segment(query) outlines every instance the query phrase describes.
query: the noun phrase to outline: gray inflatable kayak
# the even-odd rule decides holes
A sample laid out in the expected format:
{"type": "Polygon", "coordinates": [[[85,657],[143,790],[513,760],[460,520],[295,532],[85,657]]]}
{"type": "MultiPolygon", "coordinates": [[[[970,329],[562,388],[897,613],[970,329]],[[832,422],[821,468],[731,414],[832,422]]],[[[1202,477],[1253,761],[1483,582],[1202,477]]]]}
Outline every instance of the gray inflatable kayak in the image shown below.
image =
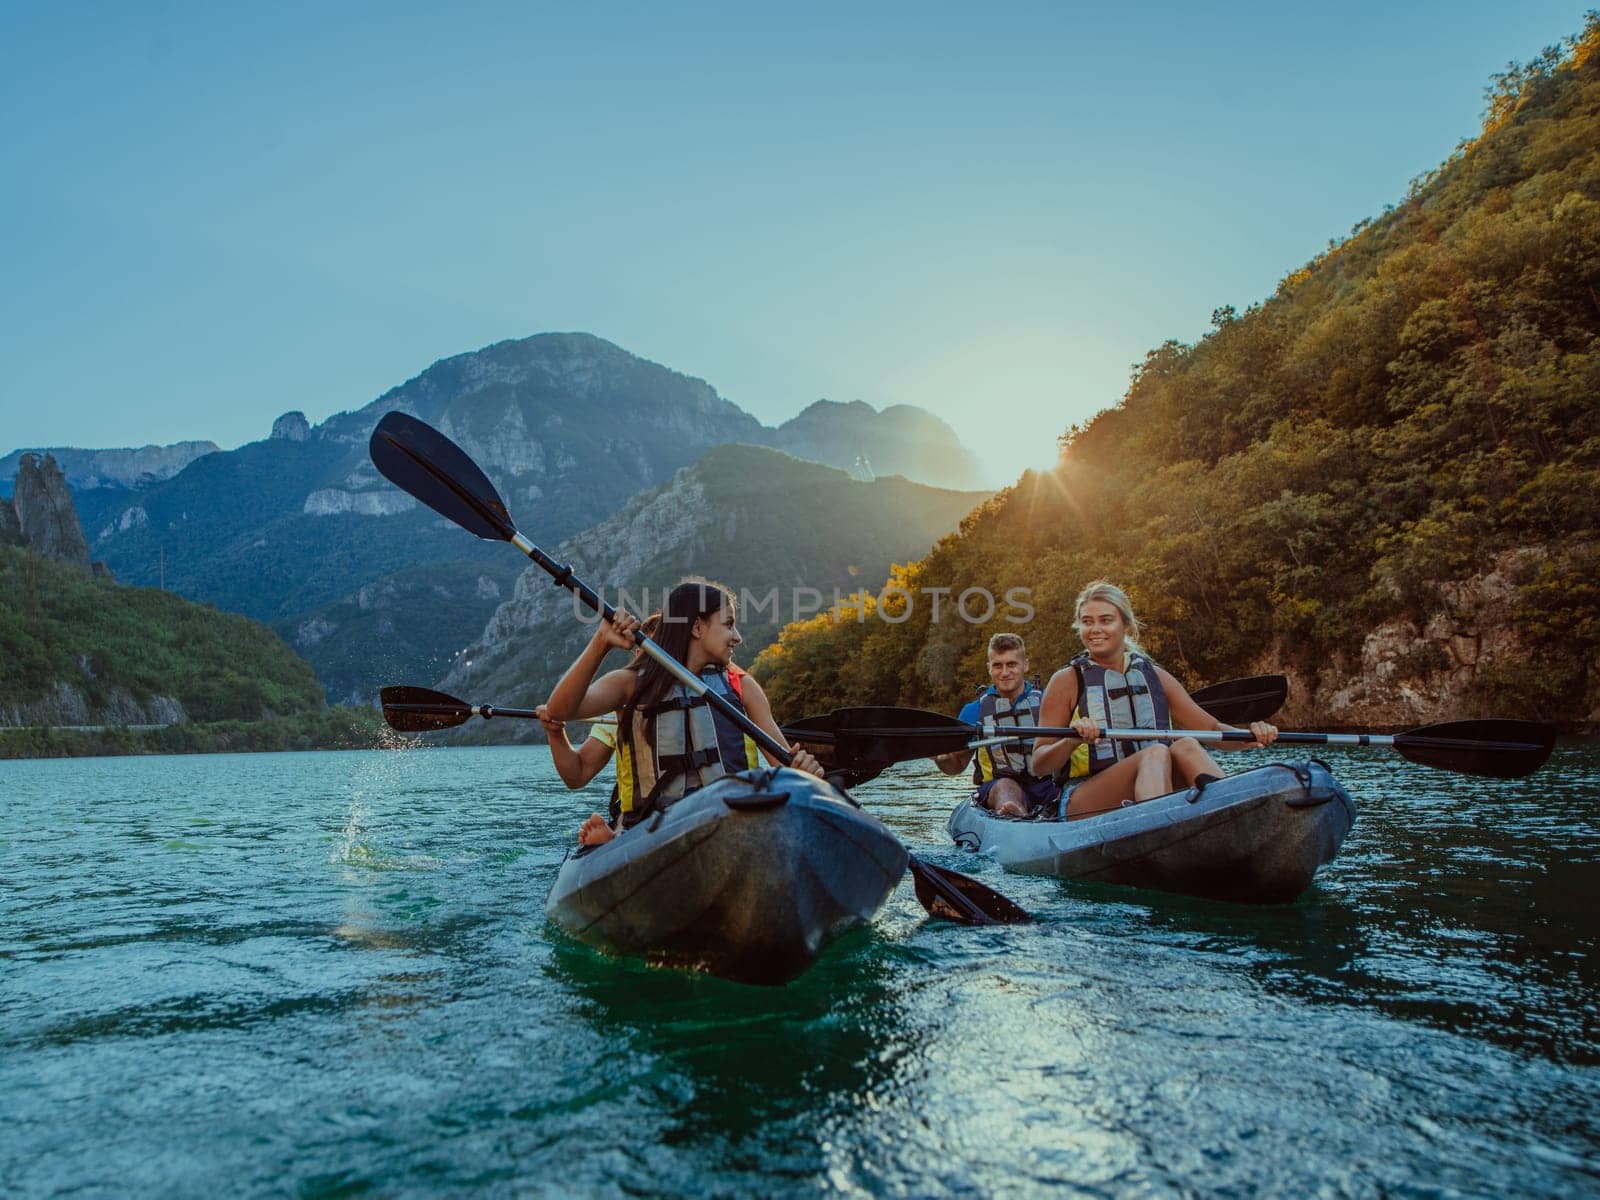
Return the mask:
{"type": "Polygon", "coordinates": [[[873,919],[907,869],[907,850],[885,826],[823,780],[793,769],[747,771],[715,781],[605,844],[566,859],[546,900],[546,914],[567,933],[595,946],[751,983],[781,984],[804,972],[832,936],[873,919]]]}
{"type": "Polygon", "coordinates": [[[1090,818],[1072,821],[1008,819],[963,801],[948,821],[948,831],[958,845],[993,855],[1007,870],[1136,886],[1216,899],[1250,903],[1292,902],[1309,885],[1317,869],[1336,855],[1355,818],[1354,804],[1323,762],[1313,761],[1270,764],[1194,789],[1178,792],[1090,818]]]}

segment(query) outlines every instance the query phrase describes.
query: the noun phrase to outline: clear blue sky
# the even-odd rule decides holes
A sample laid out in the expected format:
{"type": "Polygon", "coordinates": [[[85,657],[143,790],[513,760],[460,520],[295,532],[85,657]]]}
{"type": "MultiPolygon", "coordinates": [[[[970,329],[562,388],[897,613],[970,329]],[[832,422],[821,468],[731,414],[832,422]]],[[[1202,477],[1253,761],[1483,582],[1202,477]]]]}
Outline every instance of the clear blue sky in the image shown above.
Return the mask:
{"type": "Polygon", "coordinates": [[[1003,4],[591,4],[40,4],[0,1],[0,452],[28,445],[118,446],[208,437],[227,447],[265,436],[275,415],[299,407],[314,420],[363,404],[442,357],[540,330],[585,330],[694,376],[771,424],[820,397],[920,404],[948,419],[1002,480],[1051,457],[1056,433],[1120,398],[1133,363],[1166,338],[1197,339],[1217,305],[1251,303],[1477,131],[1488,76],[1579,29],[1588,1],[1280,6],[1003,4]]]}

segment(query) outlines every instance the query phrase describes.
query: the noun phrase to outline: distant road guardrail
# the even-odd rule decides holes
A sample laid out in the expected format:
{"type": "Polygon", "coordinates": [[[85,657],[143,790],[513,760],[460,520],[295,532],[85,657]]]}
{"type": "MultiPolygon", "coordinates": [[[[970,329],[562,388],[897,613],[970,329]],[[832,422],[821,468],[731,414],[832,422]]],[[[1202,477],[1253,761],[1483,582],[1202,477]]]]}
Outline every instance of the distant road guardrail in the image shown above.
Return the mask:
{"type": "Polygon", "coordinates": [[[172,724],[157,724],[118,725],[50,725],[28,726],[0,726],[0,733],[11,731],[62,731],[85,732],[101,732],[120,729],[132,731],[144,731],[171,728],[172,724]]]}

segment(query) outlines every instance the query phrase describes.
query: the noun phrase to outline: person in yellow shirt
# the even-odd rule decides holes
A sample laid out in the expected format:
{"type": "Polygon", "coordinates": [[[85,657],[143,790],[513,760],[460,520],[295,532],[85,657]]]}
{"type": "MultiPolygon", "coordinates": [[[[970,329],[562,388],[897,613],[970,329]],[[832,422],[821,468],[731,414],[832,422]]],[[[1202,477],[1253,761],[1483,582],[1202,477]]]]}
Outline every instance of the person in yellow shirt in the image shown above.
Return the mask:
{"type": "MultiPolygon", "coordinates": [[[[548,705],[540,705],[535,710],[547,736],[557,772],[569,789],[579,789],[591,782],[614,756],[617,735],[615,724],[594,724],[580,747],[573,747],[566,732],[565,723],[549,717],[548,705]]],[[[594,812],[581,826],[578,838],[580,844],[589,845],[607,841],[618,831],[599,814],[594,812]]],[[[614,820],[620,821],[620,813],[614,820]]]]}

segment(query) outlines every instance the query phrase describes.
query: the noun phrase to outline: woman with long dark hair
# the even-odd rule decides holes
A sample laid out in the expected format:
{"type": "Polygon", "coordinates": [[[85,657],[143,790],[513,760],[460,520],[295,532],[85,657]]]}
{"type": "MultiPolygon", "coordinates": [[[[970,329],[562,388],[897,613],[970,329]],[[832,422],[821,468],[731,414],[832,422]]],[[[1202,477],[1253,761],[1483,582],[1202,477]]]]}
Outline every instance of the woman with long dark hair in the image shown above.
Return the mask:
{"type": "MultiPolygon", "coordinates": [[[[638,619],[619,611],[615,619],[600,621],[588,645],[551,692],[545,708],[552,721],[582,719],[616,711],[619,715],[617,765],[620,829],[627,827],[726,774],[761,765],[761,755],[754,741],[705,699],[691,692],[656,661],[638,652],[628,665],[595,677],[611,649],[631,649],[638,619]]],[[[733,595],[723,586],[703,580],[687,580],[670,591],[659,616],[657,644],[787,748],[761,686],[731,661],[740,642],[733,595]]],[[[580,841],[587,845],[609,840],[614,833],[600,814],[592,814],[580,831],[580,841]]],[[[820,776],[824,772],[813,756],[795,750],[792,766],[820,776]]]]}

